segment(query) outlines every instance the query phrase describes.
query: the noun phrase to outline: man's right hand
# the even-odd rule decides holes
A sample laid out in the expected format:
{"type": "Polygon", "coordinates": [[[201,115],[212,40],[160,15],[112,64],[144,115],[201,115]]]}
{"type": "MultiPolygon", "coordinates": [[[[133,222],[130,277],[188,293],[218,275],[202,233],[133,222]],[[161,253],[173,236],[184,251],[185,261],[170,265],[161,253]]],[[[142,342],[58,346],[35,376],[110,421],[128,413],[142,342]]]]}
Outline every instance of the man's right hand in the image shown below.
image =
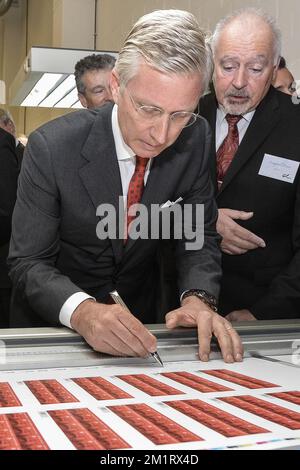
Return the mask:
{"type": "Polygon", "coordinates": [[[71,325],[73,329],[81,335],[94,350],[116,356],[134,356],[147,357],[150,352],[155,352],[157,348],[156,339],[138,319],[120,305],[110,305],[102,304],[90,299],[81,303],[74,311],[71,318],[71,325]]]}
{"type": "Polygon", "coordinates": [[[247,251],[266,247],[264,240],[260,238],[250,231],[242,227],[237,222],[236,224],[235,219],[242,220],[247,220],[253,217],[253,212],[246,212],[229,209],[219,209],[218,211],[217,232],[222,236],[221,249],[224,253],[231,255],[238,255],[246,253],[247,251]]]}

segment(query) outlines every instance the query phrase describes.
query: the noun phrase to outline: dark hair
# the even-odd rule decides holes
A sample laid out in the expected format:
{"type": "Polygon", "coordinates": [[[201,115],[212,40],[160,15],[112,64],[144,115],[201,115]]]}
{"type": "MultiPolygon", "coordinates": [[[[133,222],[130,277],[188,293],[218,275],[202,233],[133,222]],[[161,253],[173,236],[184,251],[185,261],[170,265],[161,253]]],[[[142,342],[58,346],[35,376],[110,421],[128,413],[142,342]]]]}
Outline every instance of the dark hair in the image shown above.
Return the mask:
{"type": "Polygon", "coordinates": [[[74,72],[77,89],[79,93],[85,93],[85,87],[81,79],[85,72],[91,70],[105,70],[107,69],[112,70],[114,66],[116,61],[115,57],[108,54],[94,54],[87,56],[77,62],[75,66],[75,72],[74,72]]]}
{"type": "Polygon", "coordinates": [[[280,59],[278,67],[278,69],[281,69],[286,68],[286,62],[285,58],[281,56],[280,59]]]}

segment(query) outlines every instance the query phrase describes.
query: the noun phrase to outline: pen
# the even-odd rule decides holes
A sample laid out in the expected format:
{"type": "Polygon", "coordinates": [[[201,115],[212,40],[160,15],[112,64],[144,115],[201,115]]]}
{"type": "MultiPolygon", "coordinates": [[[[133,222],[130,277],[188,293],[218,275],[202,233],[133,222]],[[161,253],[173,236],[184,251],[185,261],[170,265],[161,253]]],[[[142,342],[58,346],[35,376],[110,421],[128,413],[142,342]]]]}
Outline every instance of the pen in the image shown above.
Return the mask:
{"type": "MultiPolygon", "coordinates": [[[[130,312],[130,311],[120,296],[116,290],[112,292],[110,292],[110,296],[111,296],[115,303],[119,304],[125,308],[126,310],[130,312]]],[[[157,351],[156,352],[152,352],[150,353],[153,358],[163,367],[164,365],[157,351]]]]}

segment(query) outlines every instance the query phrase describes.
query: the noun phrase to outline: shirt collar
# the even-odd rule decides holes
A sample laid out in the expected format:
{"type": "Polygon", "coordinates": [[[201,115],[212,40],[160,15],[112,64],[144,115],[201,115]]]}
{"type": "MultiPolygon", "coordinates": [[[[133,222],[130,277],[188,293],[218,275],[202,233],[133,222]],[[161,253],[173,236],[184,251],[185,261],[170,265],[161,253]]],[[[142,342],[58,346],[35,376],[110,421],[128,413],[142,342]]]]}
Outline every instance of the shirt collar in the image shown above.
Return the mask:
{"type": "MultiPolygon", "coordinates": [[[[224,110],[220,107],[218,107],[217,110],[217,124],[221,125],[225,119],[226,114],[224,110]]],[[[250,123],[254,115],[255,111],[256,110],[254,110],[242,115],[242,118],[246,120],[249,124],[250,123]]]]}
{"type": "Polygon", "coordinates": [[[118,108],[117,104],[115,104],[112,111],[112,128],[116,149],[117,158],[119,161],[122,160],[132,159],[135,155],[135,154],[132,150],[124,141],[119,124],[118,119],[118,108]]]}

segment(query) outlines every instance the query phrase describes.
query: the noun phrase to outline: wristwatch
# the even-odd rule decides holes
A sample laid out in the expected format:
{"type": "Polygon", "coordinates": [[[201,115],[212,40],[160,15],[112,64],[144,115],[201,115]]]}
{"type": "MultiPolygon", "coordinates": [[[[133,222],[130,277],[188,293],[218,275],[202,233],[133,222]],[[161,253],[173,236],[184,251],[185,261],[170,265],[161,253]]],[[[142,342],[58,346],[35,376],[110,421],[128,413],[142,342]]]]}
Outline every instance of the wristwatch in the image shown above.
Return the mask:
{"type": "Polygon", "coordinates": [[[190,289],[183,293],[181,300],[182,301],[186,298],[190,296],[196,296],[212,309],[213,311],[217,312],[217,302],[216,298],[204,290],[194,289],[190,289]]]}

